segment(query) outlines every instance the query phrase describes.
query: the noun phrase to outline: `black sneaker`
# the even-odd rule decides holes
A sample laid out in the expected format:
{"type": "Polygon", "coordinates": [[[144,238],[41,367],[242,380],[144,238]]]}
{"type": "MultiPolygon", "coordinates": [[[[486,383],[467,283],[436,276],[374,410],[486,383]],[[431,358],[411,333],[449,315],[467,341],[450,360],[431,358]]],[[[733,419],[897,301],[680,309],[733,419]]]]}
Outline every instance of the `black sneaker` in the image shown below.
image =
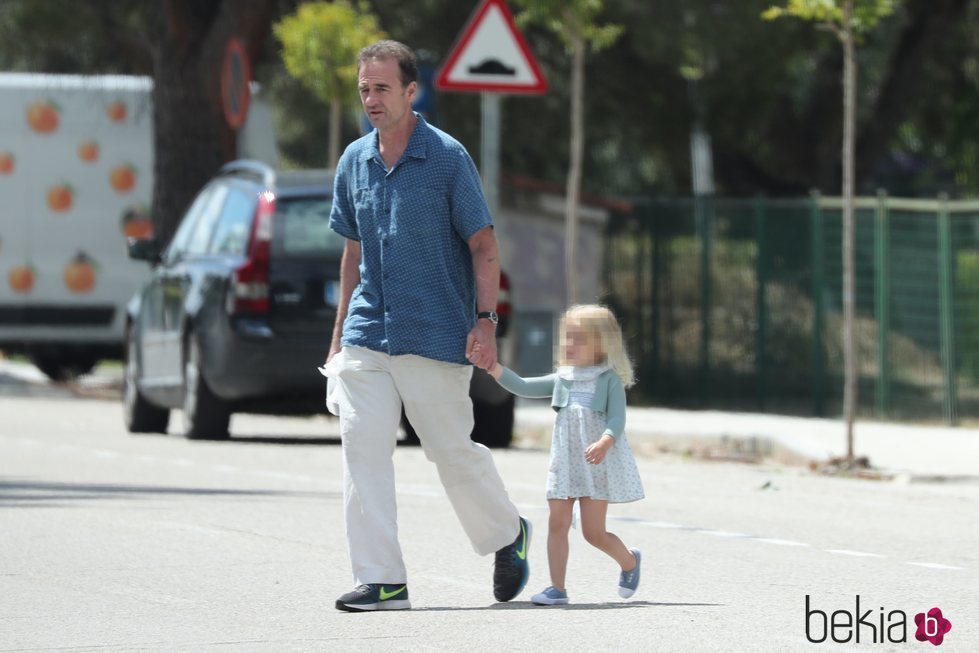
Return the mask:
{"type": "Polygon", "coordinates": [[[407,586],[394,584],[363,584],[343,595],[337,600],[335,605],[338,610],[353,612],[383,610],[397,610],[410,609],[407,586]]]}
{"type": "Polygon", "coordinates": [[[529,577],[529,566],[527,558],[532,529],[530,522],[521,516],[519,520],[520,530],[515,541],[499,550],[495,553],[494,584],[494,595],[497,601],[504,602],[509,601],[516,597],[525,586],[529,577]]]}

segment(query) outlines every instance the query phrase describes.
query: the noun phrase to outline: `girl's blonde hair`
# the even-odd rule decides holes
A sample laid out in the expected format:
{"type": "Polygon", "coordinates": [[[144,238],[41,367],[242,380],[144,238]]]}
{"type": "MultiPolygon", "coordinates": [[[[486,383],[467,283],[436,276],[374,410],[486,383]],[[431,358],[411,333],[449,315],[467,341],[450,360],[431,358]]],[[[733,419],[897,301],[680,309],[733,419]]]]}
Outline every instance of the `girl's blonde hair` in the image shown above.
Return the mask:
{"type": "MultiPolygon", "coordinates": [[[[620,379],[625,387],[631,387],[635,382],[633,368],[625,347],[621,329],[613,313],[605,306],[590,304],[572,306],[563,315],[560,324],[560,342],[564,342],[568,325],[575,326],[599,336],[602,350],[607,363],[620,379]]],[[[567,365],[563,347],[559,347],[559,360],[561,365],[567,365]]]]}

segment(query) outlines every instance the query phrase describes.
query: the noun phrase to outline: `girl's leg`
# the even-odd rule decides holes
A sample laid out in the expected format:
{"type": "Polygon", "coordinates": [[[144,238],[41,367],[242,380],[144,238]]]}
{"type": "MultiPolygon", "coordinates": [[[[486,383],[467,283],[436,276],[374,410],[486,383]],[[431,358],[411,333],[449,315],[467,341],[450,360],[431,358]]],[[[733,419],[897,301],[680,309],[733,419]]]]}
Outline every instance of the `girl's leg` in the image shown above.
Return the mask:
{"type": "Polygon", "coordinates": [[[617,562],[623,571],[630,571],[635,568],[637,562],[635,557],[615,534],[606,531],[606,518],[608,501],[580,497],[582,529],[585,540],[607,554],[617,562]]]}
{"type": "Polygon", "coordinates": [[[565,592],[566,571],[569,554],[569,547],[568,536],[572,520],[572,510],[575,499],[549,499],[549,526],[547,544],[548,559],[551,582],[552,586],[565,592]]]}

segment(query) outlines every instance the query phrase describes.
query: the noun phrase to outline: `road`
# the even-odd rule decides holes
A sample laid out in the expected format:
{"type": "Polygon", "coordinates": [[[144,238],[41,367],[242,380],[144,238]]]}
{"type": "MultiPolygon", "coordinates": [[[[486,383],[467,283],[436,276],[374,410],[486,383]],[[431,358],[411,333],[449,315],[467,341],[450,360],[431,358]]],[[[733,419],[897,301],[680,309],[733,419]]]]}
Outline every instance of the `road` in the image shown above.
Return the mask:
{"type": "Polygon", "coordinates": [[[494,603],[490,586],[492,560],[473,554],[421,449],[402,447],[396,453],[401,534],[410,576],[411,612],[344,614],[333,609],[334,598],[352,586],[343,538],[340,449],[333,420],[234,416],[231,442],[192,442],[173,436],[130,436],[123,431],[119,403],[106,398],[82,398],[64,389],[7,381],[0,385],[0,651],[462,651],[735,651],[856,650],[875,638],[874,651],[931,650],[931,644],[915,641],[914,615],[938,606],[953,625],[940,651],[979,651],[979,485],[887,483],[822,477],[791,467],[700,462],[675,456],[643,457],[639,462],[648,497],[640,502],[610,507],[609,529],[644,552],[643,583],[629,602],[616,595],[617,568],[573,531],[568,580],[570,606],[545,608],[531,606],[529,596],[547,585],[546,561],[545,450],[518,447],[494,455],[514,501],[535,526],[529,588],[511,604],[494,603]],[[865,624],[857,628],[854,614],[858,595],[865,624]]]}

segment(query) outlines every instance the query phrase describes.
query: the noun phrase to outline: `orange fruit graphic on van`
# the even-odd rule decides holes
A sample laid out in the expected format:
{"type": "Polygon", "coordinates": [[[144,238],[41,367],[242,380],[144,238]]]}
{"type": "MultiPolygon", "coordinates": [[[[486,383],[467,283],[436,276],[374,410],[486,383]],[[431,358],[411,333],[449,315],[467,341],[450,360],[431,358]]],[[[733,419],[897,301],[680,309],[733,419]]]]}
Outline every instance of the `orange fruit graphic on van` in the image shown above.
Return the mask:
{"type": "Polygon", "coordinates": [[[125,103],[121,101],[115,101],[107,106],[107,114],[113,122],[124,122],[127,116],[128,111],[125,103]]]}
{"type": "Polygon", "coordinates": [[[41,101],[30,104],[27,111],[27,121],[29,125],[35,132],[44,134],[53,132],[57,130],[59,123],[59,110],[56,104],[50,101],[41,101]]]}
{"type": "Polygon", "coordinates": [[[152,222],[145,207],[141,206],[134,206],[128,208],[123,212],[121,220],[121,229],[125,237],[141,240],[151,238],[154,232],[152,222]]]}
{"type": "Polygon", "coordinates": [[[11,269],[8,274],[8,282],[10,287],[15,293],[22,294],[27,294],[33,289],[35,281],[35,276],[34,269],[28,264],[17,266],[11,269]]]}
{"type": "Polygon", "coordinates": [[[136,178],[136,170],[130,165],[119,166],[113,169],[110,174],[110,185],[118,192],[122,193],[130,191],[135,186],[136,178]]]}
{"type": "Polygon", "coordinates": [[[46,198],[49,208],[56,212],[65,212],[71,208],[73,199],[73,189],[69,186],[65,184],[59,184],[48,189],[46,198]]]}
{"type": "Polygon", "coordinates": [[[78,146],[78,155],[81,160],[87,162],[94,162],[98,159],[99,151],[99,144],[93,141],[85,141],[78,146]]]}
{"type": "Polygon", "coordinates": [[[14,156],[9,152],[2,152],[0,155],[0,174],[7,175],[13,172],[14,166],[14,156]]]}
{"type": "Polygon", "coordinates": [[[88,293],[94,288],[96,280],[96,270],[94,262],[88,255],[83,252],[79,252],[73,260],[65,267],[63,275],[64,283],[71,292],[78,293],[88,293]]]}

